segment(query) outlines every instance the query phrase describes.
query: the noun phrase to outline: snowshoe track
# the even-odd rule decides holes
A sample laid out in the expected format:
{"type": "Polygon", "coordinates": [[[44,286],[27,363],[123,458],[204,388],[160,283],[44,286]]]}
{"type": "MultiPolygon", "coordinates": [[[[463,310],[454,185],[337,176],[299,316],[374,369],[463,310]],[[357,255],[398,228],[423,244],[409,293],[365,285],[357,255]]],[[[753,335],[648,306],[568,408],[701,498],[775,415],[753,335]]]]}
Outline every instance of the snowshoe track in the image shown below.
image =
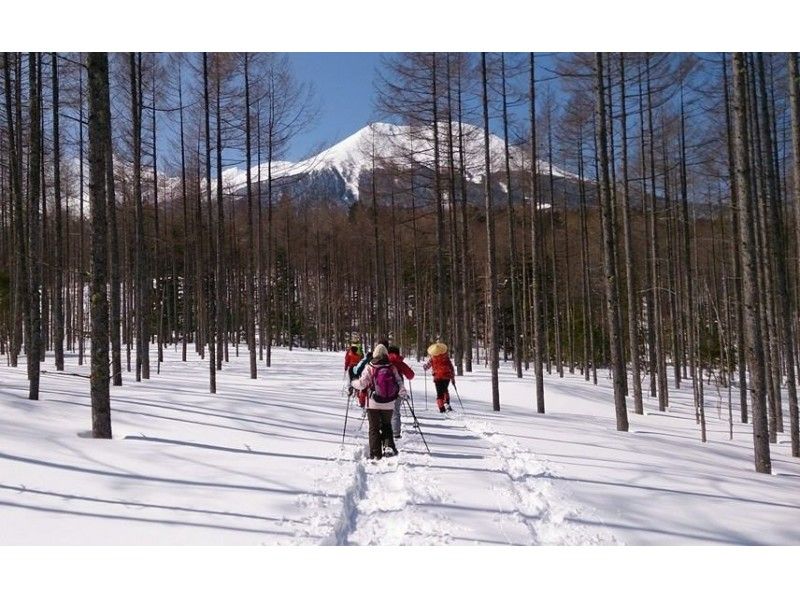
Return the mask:
{"type": "Polygon", "coordinates": [[[449,417],[461,421],[465,429],[479,436],[489,444],[498,470],[503,472],[509,477],[509,483],[503,487],[495,487],[494,491],[505,498],[510,498],[514,508],[514,517],[526,525],[530,533],[532,545],[605,545],[620,544],[607,528],[600,526],[600,532],[571,521],[577,517],[598,520],[592,514],[572,504],[555,490],[551,481],[558,478],[549,465],[531,452],[523,449],[515,442],[496,432],[489,422],[460,415],[449,417]]]}
{"type": "MultiPolygon", "coordinates": [[[[403,437],[396,441],[401,454],[376,461],[369,460],[366,445],[366,424],[357,429],[355,437],[322,465],[315,487],[316,493],[298,498],[298,507],[306,514],[295,527],[296,543],[318,543],[328,545],[435,545],[448,544],[467,531],[435,507],[453,503],[453,499],[440,485],[431,466],[435,459],[428,454],[419,434],[412,426],[412,420],[403,416],[403,437]]],[[[478,439],[490,469],[505,477],[489,488],[496,498],[497,511],[495,521],[509,542],[533,545],[607,545],[620,543],[594,514],[573,504],[557,491],[553,483],[558,477],[550,465],[494,429],[491,423],[478,416],[449,412],[441,419],[452,430],[463,430],[463,435],[478,439]],[[597,522],[591,527],[578,523],[577,519],[597,522]]]]}

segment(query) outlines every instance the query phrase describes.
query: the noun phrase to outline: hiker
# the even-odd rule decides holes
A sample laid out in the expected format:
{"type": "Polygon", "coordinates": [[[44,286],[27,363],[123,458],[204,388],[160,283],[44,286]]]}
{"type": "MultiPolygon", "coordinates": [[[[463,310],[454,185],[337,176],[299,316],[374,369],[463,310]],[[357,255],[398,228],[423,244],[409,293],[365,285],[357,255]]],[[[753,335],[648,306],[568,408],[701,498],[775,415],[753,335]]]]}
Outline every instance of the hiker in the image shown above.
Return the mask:
{"type": "MultiPolygon", "coordinates": [[[[350,383],[356,376],[354,369],[363,358],[358,346],[354,344],[350,348],[345,355],[344,368],[348,375],[350,383]]],[[[354,390],[350,384],[348,384],[348,399],[353,395],[354,390]]]]}
{"type": "Polygon", "coordinates": [[[394,455],[398,454],[392,434],[391,420],[396,402],[405,398],[406,391],[403,385],[402,377],[395,366],[389,360],[387,348],[383,344],[379,344],[374,347],[371,360],[366,366],[358,379],[353,380],[352,385],[358,390],[367,391],[366,409],[369,426],[369,450],[371,459],[381,459],[383,455],[384,444],[394,455]]]}
{"type": "MultiPolygon", "coordinates": [[[[395,366],[402,377],[409,380],[413,379],[415,375],[414,371],[404,362],[404,358],[400,353],[398,346],[393,345],[388,347],[388,353],[389,361],[395,366]]],[[[395,440],[401,438],[401,421],[400,412],[402,401],[399,400],[395,402],[395,406],[392,418],[392,428],[395,440]]]]}
{"type": "Polygon", "coordinates": [[[364,357],[359,361],[357,365],[353,367],[351,381],[350,383],[354,390],[357,390],[357,398],[359,405],[362,409],[365,409],[368,392],[368,389],[356,389],[352,382],[360,378],[365,368],[370,362],[372,359],[372,351],[368,351],[364,357]]]}
{"type": "Polygon", "coordinates": [[[448,347],[443,343],[437,342],[428,347],[427,353],[431,357],[422,365],[425,371],[433,369],[433,379],[437,394],[437,403],[440,413],[447,411],[452,411],[448,389],[450,381],[454,380],[455,374],[453,365],[448,355],[448,347]]]}

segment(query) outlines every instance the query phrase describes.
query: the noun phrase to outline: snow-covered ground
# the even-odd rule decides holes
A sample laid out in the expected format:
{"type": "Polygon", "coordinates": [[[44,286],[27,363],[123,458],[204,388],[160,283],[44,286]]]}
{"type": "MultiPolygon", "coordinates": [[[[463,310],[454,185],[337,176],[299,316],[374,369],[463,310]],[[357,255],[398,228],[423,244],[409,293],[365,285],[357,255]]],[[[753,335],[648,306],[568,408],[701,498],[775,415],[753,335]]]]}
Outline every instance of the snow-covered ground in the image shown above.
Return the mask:
{"type": "MultiPolygon", "coordinates": [[[[416,362],[408,360],[418,373],[412,388],[420,430],[414,430],[410,410],[405,411],[399,457],[372,463],[365,459],[366,427],[358,407],[350,406],[344,445],[343,355],[275,348],[272,369],[259,364],[259,380],[250,380],[245,348],[218,375],[218,394],[207,393],[207,363],[195,357],[185,364],[171,347],[166,352],[162,371],[147,381],[137,384],[127,372],[123,388],[112,388],[113,440],[95,440],[86,435],[91,426],[87,378],[55,373],[50,355],[43,367],[41,401],[28,401],[24,362],[17,369],[0,366],[0,544],[112,544],[423,545],[800,544],[800,460],[791,459],[786,434],[773,447],[773,476],[755,474],[752,462],[752,439],[747,425],[734,424],[734,440],[728,440],[727,403],[721,404],[715,392],[707,393],[709,441],[701,444],[689,388],[671,392],[671,407],[663,414],[648,397],[645,416],[630,414],[631,432],[616,433],[610,383],[604,376],[595,388],[578,374],[546,377],[546,415],[536,415],[530,371],[519,381],[508,366],[501,371],[501,412],[491,411],[488,372],[481,367],[457,381],[462,407],[453,392],[454,412],[444,417],[435,410],[433,391],[416,362]]],[[[67,355],[67,372],[87,374],[74,355],[67,355]]]]}

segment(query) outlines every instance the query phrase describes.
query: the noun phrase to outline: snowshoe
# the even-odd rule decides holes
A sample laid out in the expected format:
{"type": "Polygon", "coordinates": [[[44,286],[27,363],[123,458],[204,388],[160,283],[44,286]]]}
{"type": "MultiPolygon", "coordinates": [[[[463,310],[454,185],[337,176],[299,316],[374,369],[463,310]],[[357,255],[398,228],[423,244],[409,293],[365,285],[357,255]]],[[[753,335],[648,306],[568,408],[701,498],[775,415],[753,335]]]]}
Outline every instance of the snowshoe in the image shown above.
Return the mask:
{"type": "Polygon", "coordinates": [[[449,403],[447,403],[446,406],[446,411],[453,411],[453,410],[449,403]]]}

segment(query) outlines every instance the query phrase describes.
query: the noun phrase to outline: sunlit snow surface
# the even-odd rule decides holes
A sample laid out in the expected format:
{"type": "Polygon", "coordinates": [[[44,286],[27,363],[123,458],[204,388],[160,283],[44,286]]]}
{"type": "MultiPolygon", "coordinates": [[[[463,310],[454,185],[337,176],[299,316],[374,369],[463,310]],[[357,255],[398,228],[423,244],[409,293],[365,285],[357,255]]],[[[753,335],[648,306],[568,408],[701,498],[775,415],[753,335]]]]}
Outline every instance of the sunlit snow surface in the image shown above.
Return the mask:
{"type": "MultiPolygon", "coordinates": [[[[501,369],[501,412],[491,411],[489,377],[483,366],[459,379],[454,412],[443,416],[435,410],[432,384],[412,357],[408,362],[419,372],[413,383],[414,408],[431,451],[429,455],[406,409],[399,456],[374,463],[365,458],[366,426],[357,407],[350,405],[344,446],[343,354],[275,348],[270,370],[259,361],[259,378],[251,381],[245,347],[218,373],[218,394],[208,394],[208,364],[192,354],[186,364],[170,346],[158,375],[153,351],[151,380],[136,383],[127,371],[123,388],[112,388],[113,441],[90,439],[89,379],[54,373],[51,354],[43,368],[41,401],[28,401],[24,360],[17,369],[0,366],[0,544],[362,544],[422,545],[461,544],[800,544],[800,462],[791,459],[785,433],[773,447],[773,476],[755,474],[752,463],[752,439],[748,426],[736,423],[734,441],[727,440],[727,394],[707,393],[709,443],[700,443],[689,386],[671,393],[671,409],[662,414],[648,397],[645,416],[630,414],[631,432],[617,433],[609,381],[602,375],[596,388],[578,374],[546,377],[547,415],[536,415],[530,371],[519,381],[508,366],[501,369]]],[[[67,372],[88,374],[88,364],[78,368],[76,355],[67,355],[67,372]]]]}

